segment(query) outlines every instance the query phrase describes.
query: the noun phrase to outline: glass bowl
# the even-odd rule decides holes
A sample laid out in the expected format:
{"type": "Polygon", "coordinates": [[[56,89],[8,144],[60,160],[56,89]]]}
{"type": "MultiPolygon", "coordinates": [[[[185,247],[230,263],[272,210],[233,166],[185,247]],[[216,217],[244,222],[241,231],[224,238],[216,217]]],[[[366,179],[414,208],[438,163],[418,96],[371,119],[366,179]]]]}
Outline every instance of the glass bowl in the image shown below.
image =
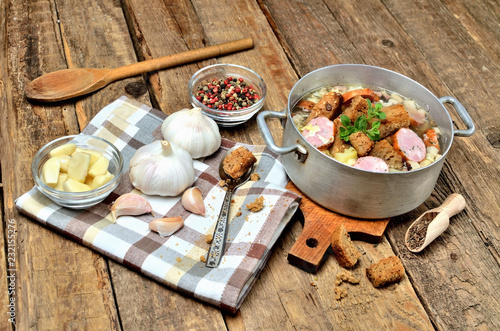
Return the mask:
{"type": "Polygon", "coordinates": [[[88,135],[75,135],[71,136],[67,136],[56,139],[42,147],[33,158],[31,170],[36,186],[40,192],[57,204],[66,207],[74,209],[85,209],[101,202],[118,186],[123,170],[123,158],[121,152],[111,143],[101,138],[88,135]],[[42,168],[44,164],[50,157],[49,153],[53,149],[67,143],[74,143],[79,147],[96,151],[108,158],[109,162],[108,170],[114,177],[104,185],[92,190],[83,192],[68,192],[56,190],[45,184],[42,180],[42,168]]]}
{"type": "Polygon", "coordinates": [[[219,126],[230,127],[241,124],[248,120],[263,107],[267,93],[267,88],[265,83],[259,75],[250,69],[238,65],[230,64],[217,64],[202,68],[192,76],[188,84],[188,88],[192,105],[201,108],[203,113],[214,120],[219,126]],[[225,110],[209,107],[196,98],[199,87],[206,85],[214,80],[225,79],[229,78],[238,79],[242,78],[247,85],[252,85],[259,97],[259,101],[246,108],[241,108],[237,110],[225,110]]]}

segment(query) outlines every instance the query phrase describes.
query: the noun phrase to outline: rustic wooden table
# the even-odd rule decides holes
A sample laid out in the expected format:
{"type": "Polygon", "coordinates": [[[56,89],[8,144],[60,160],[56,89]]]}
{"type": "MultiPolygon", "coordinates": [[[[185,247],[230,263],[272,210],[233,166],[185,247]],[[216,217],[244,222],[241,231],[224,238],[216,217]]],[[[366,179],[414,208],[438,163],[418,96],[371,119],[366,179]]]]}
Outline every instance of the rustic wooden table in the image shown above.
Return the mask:
{"type": "MultiPolygon", "coordinates": [[[[383,329],[500,330],[500,230],[500,123],[498,100],[500,93],[500,5],[496,0],[423,0],[287,1],[281,0],[235,1],[45,0],[35,1],[8,0],[0,2],[0,58],[1,196],[2,222],[0,284],[0,330],[33,330],[74,329],[103,330],[228,329],[269,330],[273,329],[350,330],[383,329]],[[452,95],[463,103],[473,118],[478,131],[470,138],[455,138],[432,196],[414,211],[392,219],[383,239],[379,244],[355,243],[362,252],[362,266],[392,255],[400,256],[406,269],[406,276],[402,282],[384,289],[375,289],[365,280],[358,286],[349,286],[349,295],[340,301],[334,299],[334,279],[341,267],[329,256],[316,274],[309,274],[287,263],[287,254],[303,228],[297,220],[281,236],[264,271],[236,315],[231,315],[182,295],[132,271],[60,235],[21,215],[14,207],[14,200],[33,186],[30,168],[32,157],[43,144],[60,136],[78,133],[102,107],[124,94],[169,114],[189,105],[186,86],[191,75],[204,65],[226,62],[250,67],[262,75],[270,89],[265,108],[278,111],[285,107],[289,91],[299,78],[312,70],[328,65],[344,63],[361,63],[385,67],[415,79],[438,96],[452,95]],[[29,81],[43,74],[64,68],[83,67],[108,68],[251,36],[256,44],[252,50],[119,81],[91,95],[56,104],[32,104],[24,98],[24,88],[29,81]],[[411,222],[421,213],[438,205],[452,192],[462,193],[468,202],[465,210],[453,218],[449,229],[423,253],[414,256],[403,245],[404,233],[411,222]]],[[[263,144],[254,118],[242,126],[222,131],[224,137],[246,143],[263,144]]],[[[274,119],[270,124],[276,141],[281,141],[282,128],[274,119]]],[[[463,129],[464,125],[454,111],[450,109],[456,128],[463,129]]]]}

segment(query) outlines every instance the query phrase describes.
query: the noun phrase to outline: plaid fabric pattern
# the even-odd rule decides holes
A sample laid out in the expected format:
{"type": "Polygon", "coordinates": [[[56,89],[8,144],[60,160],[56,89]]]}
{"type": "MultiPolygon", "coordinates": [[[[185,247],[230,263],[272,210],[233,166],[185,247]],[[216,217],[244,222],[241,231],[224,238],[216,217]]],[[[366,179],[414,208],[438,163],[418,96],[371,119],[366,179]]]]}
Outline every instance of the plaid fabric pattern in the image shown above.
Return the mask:
{"type": "Polygon", "coordinates": [[[264,146],[243,145],[255,154],[258,160],[255,171],[262,178],[258,181],[250,181],[235,191],[231,205],[225,254],[218,268],[207,268],[200,258],[206,256],[210,245],[207,241],[207,236],[213,233],[225,192],[219,185],[218,165],[229,148],[237,143],[223,139],[221,148],[214,154],[203,159],[195,160],[196,180],[194,184],[202,190],[206,209],[206,216],[192,214],[183,208],[179,197],[147,196],[132,187],[129,180],[128,165],[137,148],[161,138],[161,125],[166,117],[164,113],[126,98],[121,97],[101,110],[81,133],[102,137],[111,142],[122,152],[125,162],[124,176],[116,190],[101,203],[86,210],[73,210],[58,206],[34,188],[17,199],[16,206],[21,212],[77,242],[87,246],[116,261],[169,287],[231,312],[235,312],[240,306],[270,256],[271,249],[298,206],[301,197],[283,188],[288,181],[284,168],[275,155],[264,146]],[[141,194],[151,203],[155,215],[121,216],[113,224],[109,206],[121,195],[130,192],[141,194]],[[184,220],[184,227],[171,236],[162,238],[156,233],[149,230],[148,225],[154,218],[181,216],[184,220]],[[251,212],[245,207],[262,194],[264,198],[264,209],[258,212],[251,212]]]}

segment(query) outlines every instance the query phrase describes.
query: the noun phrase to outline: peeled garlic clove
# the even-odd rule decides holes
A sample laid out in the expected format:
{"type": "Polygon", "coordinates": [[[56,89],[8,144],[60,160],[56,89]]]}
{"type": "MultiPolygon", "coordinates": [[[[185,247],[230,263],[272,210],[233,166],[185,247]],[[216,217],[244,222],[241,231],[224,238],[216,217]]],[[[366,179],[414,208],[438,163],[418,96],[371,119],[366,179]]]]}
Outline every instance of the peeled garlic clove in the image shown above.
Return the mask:
{"type": "Polygon", "coordinates": [[[200,215],[205,216],[205,207],[201,191],[198,187],[193,187],[188,189],[183,193],[181,201],[184,208],[189,211],[196,214],[200,215]]]}
{"type": "Polygon", "coordinates": [[[117,217],[125,215],[141,215],[147,213],[152,213],[154,217],[150,203],[146,199],[139,195],[131,193],[127,193],[120,196],[113,204],[111,208],[111,211],[114,222],[117,217]]]}
{"type": "Polygon", "coordinates": [[[149,228],[153,231],[158,232],[161,237],[170,236],[184,226],[184,222],[181,216],[171,217],[153,220],[149,225],[149,228]]]}

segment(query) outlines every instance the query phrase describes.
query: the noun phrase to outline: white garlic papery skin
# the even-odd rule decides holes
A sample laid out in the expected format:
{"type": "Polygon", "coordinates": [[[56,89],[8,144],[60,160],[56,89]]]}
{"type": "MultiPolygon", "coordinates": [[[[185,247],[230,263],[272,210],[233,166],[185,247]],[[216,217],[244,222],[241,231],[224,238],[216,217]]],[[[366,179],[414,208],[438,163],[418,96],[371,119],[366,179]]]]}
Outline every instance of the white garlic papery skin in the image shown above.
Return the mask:
{"type": "Polygon", "coordinates": [[[153,231],[158,232],[161,237],[170,236],[184,226],[184,222],[181,216],[176,217],[171,217],[153,220],[149,225],[149,228],[153,231]]]}
{"type": "Polygon", "coordinates": [[[157,140],[138,149],[130,162],[130,180],[133,186],[148,195],[175,196],[181,193],[193,184],[195,179],[195,172],[192,158],[188,152],[175,144],[164,140],[157,140]]]}
{"type": "Polygon", "coordinates": [[[188,189],[183,193],[181,201],[182,204],[185,209],[195,214],[205,216],[205,207],[204,202],[201,191],[198,187],[193,187],[188,189]]]}
{"type": "Polygon", "coordinates": [[[154,217],[154,214],[152,208],[149,202],[143,197],[139,195],[132,193],[128,193],[122,195],[115,201],[111,207],[111,211],[114,222],[119,216],[128,215],[141,215],[147,213],[152,213],[154,217]]]}
{"type": "Polygon", "coordinates": [[[164,139],[173,142],[190,153],[193,159],[208,156],[218,150],[221,145],[221,137],[218,125],[214,120],[203,114],[201,108],[196,107],[191,109],[183,109],[168,116],[162,124],[162,132],[164,139]]]}

